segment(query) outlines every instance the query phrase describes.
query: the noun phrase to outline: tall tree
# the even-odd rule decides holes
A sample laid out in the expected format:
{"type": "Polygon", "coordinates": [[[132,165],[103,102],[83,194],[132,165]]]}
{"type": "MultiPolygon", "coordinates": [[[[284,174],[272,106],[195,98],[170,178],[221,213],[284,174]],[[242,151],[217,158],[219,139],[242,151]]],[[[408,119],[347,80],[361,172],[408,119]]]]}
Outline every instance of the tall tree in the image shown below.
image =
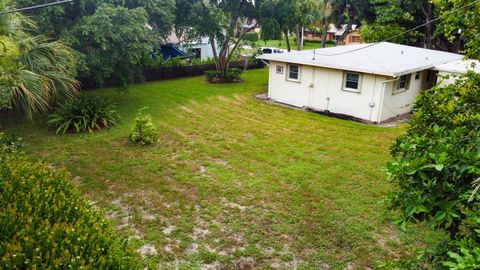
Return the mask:
{"type": "MultiPolygon", "coordinates": [[[[72,49],[60,42],[50,42],[46,37],[34,34],[36,30],[36,26],[34,22],[18,13],[14,13],[0,16],[0,43],[3,49],[0,55],[0,109],[14,109],[31,118],[34,113],[47,111],[55,102],[73,100],[78,92],[78,82],[74,79],[75,73],[75,62],[72,49]]],[[[0,0],[0,10],[14,9],[13,3],[8,0],[0,0]]]]}
{"type": "MultiPolygon", "coordinates": [[[[263,3],[262,12],[261,16],[264,22],[274,22],[274,25],[279,26],[276,28],[277,32],[277,36],[283,35],[286,41],[287,51],[291,52],[290,36],[290,32],[295,32],[298,24],[298,20],[296,17],[298,13],[296,10],[296,1],[292,0],[265,0],[263,3]]],[[[261,28],[269,27],[269,24],[263,23],[261,28]]],[[[274,31],[274,29],[269,29],[266,31],[274,31]]]]}
{"type": "Polygon", "coordinates": [[[438,25],[438,33],[452,43],[452,51],[465,53],[468,57],[473,58],[480,59],[480,3],[473,0],[437,0],[435,3],[441,19],[438,25]],[[452,9],[457,11],[452,13],[452,9]],[[468,8],[460,8],[464,6],[468,8]]]}
{"type": "MultiPolygon", "coordinates": [[[[72,43],[79,61],[78,68],[78,74],[82,77],[88,77],[100,85],[109,82],[115,82],[119,84],[133,83],[134,73],[138,73],[140,65],[137,60],[140,54],[146,54],[172,32],[175,15],[175,0],[77,0],[68,4],[36,10],[29,13],[39,23],[39,31],[56,40],[65,40],[72,43]],[[109,5],[108,11],[113,13],[106,14],[104,6],[109,5]],[[104,54],[113,57],[98,57],[104,54]],[[144,12],[139,12],[140,8],[144,12]]],[[[22,7],[39,4],[51,3],[51,0],[17,0],[18,5],[22,7]]]]}
{"type": "MultiPolygon", "coordinates": [[[[38,23],[39,31],[54,38],[59,38],[64,31],[69,31],[85,17],[93,15],[98,8],[104,4],[111,4],[115,6],[122,6],[131,9],[141,7],[147,11],[148,15],[148,24],[161,36],[166,36],[172,31],[173,23],[175,16],[175,0],[77,0],[72,3],[36,10],[26,14],[33,16],[33,19],[38,23]]],[[[20,7],[51,3],[51,0],[17,0],[17,5],[20,7]]]]}
{"type": "MultiPolygon", "coordinates": [[[[342,13],[346,19],[346,25],[345,30],[342,35],[337,42],[338,43],[342,42],[346,36],[352,29],[353,24],[357,22],[363,21],[369,22],[373,20],[374,16],[374,12],[371,8],[369,0],[333,0],[333,12],[332,14],[338,18],[342,18],[342,13]]],[[[340,19],[337,23],[337,25],[344,23],[344,21],[340,19]]]]}
{"type": "Polygon", "coordinates": [[[322,32],[321,47],[324,48],[326,47],[326,41],[330,23],[333,10],[332,3],[333,5],[332,0],[323,0],[322,7],[323,5],[322,14],[321,12],[323,30],[322,32]]]}
{"type": "Polygon", "coordinates": [[[259,27],[262,1],[258,0],[177,0],[177,9],[176,30],[191,40],[195,39],[199,40],[206,37],[209,38],[214,56],[217,70],[223,72],[225,76],[229,67],[229,63],[237,48],[247,32],[259,27]],[[251,21],[257,21],[250,28],[238,33],[236,29],[241,28],[241,25],[244,20],[251,21]],[[217,51],[217,43],[220,47],[217,51]]]}
{"type": "Polygon", "coordinates": [[[77,51],[77,56],[81,65],[79,69],[81,76],[85,76],[93,79],[97,85],[102,85],[106,83],[111,83],[121,86],[125,86],[135,80],[143,63],[144,57],[154,47],[156,42],[154,33],[148,24],[148,15],[144,8],[136,8],[130,9],[120,6],[116,6],[105,4],[98,8],[93,15],[85,17],[72,30],[70,36],[65,36],[72,44],[77,51]]]}
{"type": "Polygon", "coordinates": [[[303,47],[303,29],[307,27],[317,27],[320,25],[323,13],[322,10],[324,9],[323,2],[318,0],[300,0],[295,2],[293,6],[293,21],[296,23],[295,28],[297,44],[297,50],[301,50],[303,47]]]}
{"type": "MultiPolygon", "coordinates": [[[[388,25],[406,29],[412,28],[430,21],[434,16],[434,4],[429,0],[372,0],[372,7],[375,11],[376,15],[375,23],[379,26],[375,28],[384,28],[388,25]]],[[[407,43],[414,45],[430,48],[434,48],[434,36],[435,26],[432,22],[426,25],[426,26],[415,31],[408,37],[416,37],[416,42],[411,38],[407,38],[401,43],[407,43]]]]}

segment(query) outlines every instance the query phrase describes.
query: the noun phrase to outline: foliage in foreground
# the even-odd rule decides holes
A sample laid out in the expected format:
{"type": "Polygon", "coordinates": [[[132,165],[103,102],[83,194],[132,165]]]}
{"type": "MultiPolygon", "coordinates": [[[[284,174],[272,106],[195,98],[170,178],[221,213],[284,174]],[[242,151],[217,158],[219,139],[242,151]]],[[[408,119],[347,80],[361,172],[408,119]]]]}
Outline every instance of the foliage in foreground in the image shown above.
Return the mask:
{"type": "Polygon", "coordinates": [[[49,115],[47,122],[48,124],[56,129],[56,134],[63,134],[70,131],[78,133],[83,132],[93,132],[96,130],[100,130],[115,125],[117,121],[115,106],[110,100],[94,96],[82,96],[74,101],[61,106],[57,111],[49,115]]]}
{"type": "MultiPolygon", "coordinates": [[[[54,104],[60,101],[66,101],[73,100],[78,93],[78,84],[75,78],[75,61],[72,49],[63,43],[58,41],[51,42],[45,36],[35,35],[36,27],[35,23],[28,18],[18,13],[13,13],[0,16],[0,109],[13,109],[31,118],[34,113],[47,111],[54,104]]],[[[14,9],[14,6],[10,0],[0,0],[0,10],[14,9]]]]}
{"type": "Polygon", "coordinates": [[[136,144],[146,145],[150,145],[156,142],[158,139],[157,129],[156,128],[152,121],[151,115],[144,112],[149,108],[145,107],[140,109],[135,119],[135,124],[129,137],[129,141],[136,144]]]}
{"type": "MultiPolygon", "coordinates": [[[[65,173],[53,169],[47,164],[40,162],[31,162],[21,154],[17,153],[17,143],[2,144],[0,150],[0,264],[2,269],[80,269],[135,269],[137,261],[135,254],[127,248],[127,242],[117,236],[114,229],[102,216],[100,212],[93,210],[90,204],[80,196],[72,185],[66,178],[65,173]]],[[[4,135],[0,133],[0,141],[10,141],[4,135]]]]}
{"type": "Polygon", "coordinates": [[[480,260],[480,194],[476,193],[475,187],[480,176],[480,74],[469,73],[454,84],[442,87],[435,87],[421,94],[415,105],[415,114],[407,134],[398,138],[391,150],[393,160],[387,166],[390,181],[395,182],[399,188],[398,192],[392,194],[391,201],[393,207],[400,210],[402,217],[396,222],[405,229],[406,223],[410,221],[417,222],[427,221],[436,227],[446,230],[450,236],[450,241],[438,245],[430,255],[430,261],[439,266],[447,266],[453,269],[478,269],[480,260]]]}

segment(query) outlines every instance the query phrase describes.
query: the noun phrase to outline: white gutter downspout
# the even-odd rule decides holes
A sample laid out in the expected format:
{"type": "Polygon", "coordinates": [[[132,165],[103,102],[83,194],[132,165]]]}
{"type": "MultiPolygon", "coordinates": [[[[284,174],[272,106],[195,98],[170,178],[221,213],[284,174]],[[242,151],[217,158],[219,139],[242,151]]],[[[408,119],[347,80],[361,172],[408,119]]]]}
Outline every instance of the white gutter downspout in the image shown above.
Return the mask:
{"type": "Polygon", "coordinates": [[[270,92],[271,84],[271,78],[272,74],[271,74],[272,72],[270,63],[264,60],[265,59],[260,59],[263,63],[269,67],[269,72],[268,70],[269,76],[269,80],[268,84],[267,97],[269,100],[271,97],[270,95],[271,91],[270,92]]]}
{"type": "Polygon", "coordinates": [[[377,123],[381,122],[380,121],[380,118],[383,106],[383,100],[385,89],[385,87],[386,83],[393,82],[398,80],[398,78],[393,78],[395,79],[387,80],[382,82],[382,87],[380,95],[380,100],[378,113],[377,118],[377,123]]]}

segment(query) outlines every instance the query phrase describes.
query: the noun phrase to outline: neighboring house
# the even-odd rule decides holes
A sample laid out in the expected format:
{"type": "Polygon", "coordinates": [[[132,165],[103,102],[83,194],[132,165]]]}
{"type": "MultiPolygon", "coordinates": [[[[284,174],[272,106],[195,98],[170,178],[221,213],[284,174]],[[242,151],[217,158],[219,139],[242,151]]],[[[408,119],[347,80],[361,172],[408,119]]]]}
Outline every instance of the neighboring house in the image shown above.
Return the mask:
{"type": "Polygon", "coordinates": [[[461,74],[465,73],[468,71],[472,71],[480,74],[480,61],[476,60],[460,60],[458,61],[452,62],[441,65],[435,67],[434,70],[438,71],[440,85],[446,85],[454,83],[460,73],[461,74]]]}
{"type": "Polygon", "coordinates": [[[276,54],[261,55],[257,57],[270,65],[268,96],[272,101],[351,117],[374,123],[382,122],[394,117],[410,112],[419,91],[432,87],[436,82],[436,67],[462,59],[463,55],[413,47],[385,42],[375,44],[368,44],[344,46],[313,50],[276,54]]]}
{"type": "MultiPolygon", "coordinates": [[[[161,60],[164,61],[168,59],[169,58],[174,58],[179,57],[182,59],[191,57],[191,55],[190,55],[178,48],[173,46],[174,45],[161,45],[159,52],[161,54],[162,58],[161,60]]],[[[155,61],[157,60],[156,55],[152,55],[155,61]]]]}
{"type": "MultiPolygon", "coordinates": [[[[168,37],[166,41],[166,45],[170,45],[179,49],[179,50],[187,52],[195,58],[204,60],[210,58],[214,58],[213,50],[209,38],[202,38],[198,40],[192,41],[188,41],[183,37],[178,37],[173,31],[172,34],[168,37]]],[[[220,50],[218,44],[216,44],[217,54],[220,50]]]]}
{"type": "MultiPolygon", "coordinates": [[[[355,44],[359,44],[364,43],[359,33],[359,28],[357,24],[353,24],[348,34],[341,40],[340,44],[345,45],[355,44]]],[[[340,40],[342,36],[345,32],[347,27],[347,23],[342,25],[338,29],[334,24],[330,24],[327,32],[326,39],[328,41],[332,40],[336,42],[340,40]]],[[[304,39],[312,41],[321,41],[322,37],[321,31],[315,31],[307,29],[304,32],[304,39]]]]}

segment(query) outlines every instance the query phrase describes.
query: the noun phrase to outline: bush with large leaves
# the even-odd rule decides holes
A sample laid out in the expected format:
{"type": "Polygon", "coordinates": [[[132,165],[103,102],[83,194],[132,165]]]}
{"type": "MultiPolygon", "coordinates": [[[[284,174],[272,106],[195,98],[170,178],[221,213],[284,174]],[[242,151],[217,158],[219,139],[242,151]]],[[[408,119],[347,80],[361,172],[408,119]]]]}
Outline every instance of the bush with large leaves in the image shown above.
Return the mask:
{"type": "MultiPolygon", "coordinates": [[[[3,48],[0,57],[0,109],[14,109],[32,118],[33,113],[47,111],[55,102],[73,100],[78,92],[78,84],[75,78],[75,60],[71,48],[61,42],[56,41],[52,42],[43,36],[36,36],[32,34],[36,28],[35,24],[30,19],[17,13],[0,16],[0,44],[3,48]]],[[[13,5],[10,1],[2,0],[0,4],[0,10],[12,9],[13,5]]]]}
{"type": "Polygon", "coordinates": [[[450,236],[450,240],[437,247],[436,255],[430,259],[441,266],[443,262],[450,260],[449,267],[470,261],[480,261],[480,239],[477,234],[480,222],[480,196],[475,193],[475,182],[480,176],[480,74],[469,73],[453,84],[441,87],[437,86],[421,94],[415,104],[414,117],[406,134],[397,139],[391,150],[393,159],[387,166],[389,179],[398,185],[398,191],[391,195],[391,202],[393,207],[400,210],[401,216],[397,221],[404,229],[408,221],[427,221],[436,227],[446,230],[450,236]]]}
{"type": "Polygon", "coordinates": [[[93,132],[96,130],[100,130],[115,125],[117,121],[115,106],[110,100],[93,96],[81,96],[80,98],[72,102],[66,104],[57,109],[55,112],[49,115],[47,123],[51,126],[56,128],[56,134],[63,134],[70,131],[78,133],[83,132],[93,132]]]}

